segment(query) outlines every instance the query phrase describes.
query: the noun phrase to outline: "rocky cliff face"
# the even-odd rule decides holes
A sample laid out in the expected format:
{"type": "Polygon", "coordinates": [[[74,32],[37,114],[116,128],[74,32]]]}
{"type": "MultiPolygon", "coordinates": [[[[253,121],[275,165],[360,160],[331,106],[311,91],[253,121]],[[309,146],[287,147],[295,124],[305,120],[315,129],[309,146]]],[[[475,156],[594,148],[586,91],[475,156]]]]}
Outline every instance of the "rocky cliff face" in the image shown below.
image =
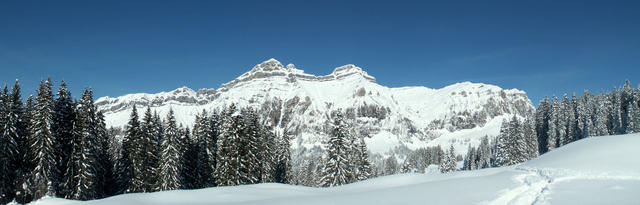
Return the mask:
{"type": "Polygon", "coordinates": [[[308,74],[291,64],[284,66],[274,58],[260,64],[231,82],[222,85],[218,90],[210,89],[202,89],[197,92],[187,87],[179,88],[173,91],[154,94],[131,94],[118,97],[102,97],[95,102],[105,114],[108,126],[121,127],[125,125],[133,104],[140,106],[149,106],[164,115],[171,108],[175,111],[177,120],[184,125],[191,126],[195,115],[203,110],[216,110],[233,103],[240,107],[252,107],[259,110],[266,123],[274,127],[277,132],[286,133],[293,137],[293,148],[321,146],[328,133],[328,122],[334,112],[340,109],[344,111],[354,127],[360,134],[369,136],[366,141],[373,153],[385,153],[398,147],[416,148],[425,146],[454,144],[459,153],[466,151],[467,144],[477,144],[479,138],[485,135],[494,135],[498,132],[501,119],[514,114],[523,117],[533,114],[534,107],[523,91],[514,89],[506,90],[493,85],[465,82],[455,84],[438,89],[422,87],[411,87],[389,88],[376,83],[376,79],[355,65],[347,65],[336,68],[330,75],[318,76],[308,74]]]}

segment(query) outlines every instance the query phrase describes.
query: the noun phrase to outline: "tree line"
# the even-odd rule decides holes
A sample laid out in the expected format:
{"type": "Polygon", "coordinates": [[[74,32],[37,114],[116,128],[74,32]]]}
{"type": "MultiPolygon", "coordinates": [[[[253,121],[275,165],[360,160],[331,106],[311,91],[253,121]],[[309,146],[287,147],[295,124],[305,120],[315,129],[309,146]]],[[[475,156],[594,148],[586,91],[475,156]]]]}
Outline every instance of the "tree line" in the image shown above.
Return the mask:
{"type": "MultiPolygon", "coordinates": [[[[125,129],[111,128],[107,129],[103,115],[94,104],[92,90],[85,88],[79,100],[73,98],[64,81],[60,84],[57,94],[53,95],[51,79],[40,83],[35,96],[29,96],[23,104],[18,80],[10,92],[5,85],[0,95],[0,204],[12,202],[26,203],[48,196],[79,200],[97,199],[125,193],[149,192],[179,189],[191,189],[271,182],[284,183],[294,183],[291,170],[290,135],[274,133],[274,128],[265,125],[256,110],[248,108],[238,108],[234,103],[220,110],[203,111],[195,116],[195,122],[192,129],[177,123],[172,109],[162,118],[148,106],[141,117],[134,103],[125,129]]],[[[364,138],[355,133],[345,120],[342,113],[338,112],[333,119],[324,157],[319,161],[313,184],[319,186],[335,186],[366,179],[373,175],[364,138]]]]}
{"type": "Polygon", "coordinates": [[[60,85],[57,95],[54,99],[51,81],[49,80],[40,83],[35,96],[30,95],[23,105],[19,84],[17,80],[10,92],[5,85],[0,95],[0,203],[7,203],[13,200],[19,203],[26,203],[44,196],[57,196],[66,198],[83,199],[106,197],[109,192],[109,184],[112,178],[112,162],[108,153],[109,140],[102,115],[93,103],[93,95],[91,89],[85,89],[79,99],[73,99],[63,80],[60,85]]]}
{"type": "Polygon", "coordinates": [[[631,88],[631,83],[627,80],[621,89],[614,88],[611,92],[603,92],[594,95],[586,90],[580,98],[573,94],[570,100],[566,93],[561,100],[554,96],[551,101],[546,97],[539,103],[534,116],[527,116],[522,119],[516,117],[503,121],[499,135],[490,142],[485,137],[477,148],[470,146],[464,162],[464,170],[510,165],[520,163],[577,140],[594,136],[616,135],[640,132],[640,88],[636,89],[631,88]]]}

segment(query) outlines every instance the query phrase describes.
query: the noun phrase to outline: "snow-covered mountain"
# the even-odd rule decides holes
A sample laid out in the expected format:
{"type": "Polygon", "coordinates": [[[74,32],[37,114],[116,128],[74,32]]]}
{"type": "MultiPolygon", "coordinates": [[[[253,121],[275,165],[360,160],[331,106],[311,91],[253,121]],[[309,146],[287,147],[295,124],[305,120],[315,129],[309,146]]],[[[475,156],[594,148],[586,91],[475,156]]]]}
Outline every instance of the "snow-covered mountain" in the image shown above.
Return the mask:
{"type": "Polygon", "coordinates": [[[184,125],[192,126],[195,115],[203,110],[216,110],[233,103],[240,107],[252,107],[260,110],[265,122],[275,127],[276,131],[294,137],[292,146],[296,148],[303,146],[309,148],[321,144],[325,140],[329,120],[335,110],[342,109],[358,131],[369,136],[366,140],[371,152],[383,154],[399,146],[405,146],[410,149],[439,144],[445,146],[453,143],[460,154],[464,152],[469,143],[478,144],[480,136],[497,134],[502,119],[513,114],[523,117],[532,114],[535,108],[524,92],[516,89],[506,90],[493,85],[467,82],[459,83],[437,89],[428,88],[419,86],[392,88],[377,84],[376,79],[361,68],[351,64],[335,68],[331,74],[323,76],[308,74],[291,64],[284,66],[275,59],[270,59],[257,65],[247,72],[217,89],[202,89],[197,92],[185,86],[172,91],[153,94],[139,93],[115,97],[102,97],[95,102],[105,114],[107,126],[123,127],[127,121],[133,104],[142,107],[149,106],[164,116],[170,108],[175,111],[177,120],[184,125]]]}

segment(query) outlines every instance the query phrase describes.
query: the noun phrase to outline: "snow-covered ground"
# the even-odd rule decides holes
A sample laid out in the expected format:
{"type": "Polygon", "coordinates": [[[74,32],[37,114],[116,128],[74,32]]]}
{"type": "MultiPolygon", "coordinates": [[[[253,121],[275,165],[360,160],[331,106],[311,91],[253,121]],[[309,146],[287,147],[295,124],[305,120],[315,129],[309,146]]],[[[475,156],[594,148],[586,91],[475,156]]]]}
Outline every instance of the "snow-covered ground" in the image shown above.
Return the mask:
{"type": "Polygon", "coordinates": [[[640,134],[614,136],[594,137],[578,141],[552,151],[528,162],[514,166],[471,171],[461,171],[449,174],[402,174],[377,178],[343,186],[330,188],[314,188],[277,184],[264,184],[214,188],[186,191],[170,191],[140,194],[126,194],[100,200],[81,202],[49,198],[32,203],[49,205],[58,204],[240,204],[398,204],[640,204],[640,147],[640,134]]]}

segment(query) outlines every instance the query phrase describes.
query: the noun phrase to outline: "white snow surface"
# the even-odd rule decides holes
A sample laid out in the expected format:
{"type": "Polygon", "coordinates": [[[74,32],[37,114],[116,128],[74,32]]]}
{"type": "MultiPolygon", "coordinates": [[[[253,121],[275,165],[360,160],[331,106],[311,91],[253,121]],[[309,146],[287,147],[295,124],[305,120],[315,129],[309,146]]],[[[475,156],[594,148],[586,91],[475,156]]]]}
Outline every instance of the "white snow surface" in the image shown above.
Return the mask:
{"type": "Polygon", "coordinates": [[[126,194],[99,200],[82,202],[53,198],[46,198],[33,203],[45,205],[70,204],[103,204],[107,205],[134,204],[234,204],[239,205],[262,204],[340,204],[351,205],[392,204],[560,204],[640,204],[640,157],[640,134],[621,135],[586,138],[556,149],[528,162],[513,166],[470,171],[460,171],[447,174],[432,173],[428,174],[403,174],[381,177],[343,186],[328,188],[315,188],[278,184],[264,184],[209,188],[198,190],[184,190],[147,193],[126,194]]]}
{"type": "Polygon", "coordinates": [[[392,88],[377,84],[375,78],[361,68],[351,64],[338,67],[329,75],[319,76],[308,74],[291,64],[284,66],[275,59],[270,59],[257,65],[249,71],[217,89],[202,89],[197,92],[185,86],[172,91],[153,94],[140,93],[114,97],[102,97],[95,101],[100,110],[104,112],[107,126],[125,127],[134,103],[141,114],[148,105],[163,117],[173,108],[177,122],[187,126],[192,126],[195,115],[203,110],[218,110],[234,102],[239,107],[264,108],[264,104],[278,101],[260,112],[265,115],[275,110],[280,109],[272,123],[277,127],[279,133],[293,133],[292,148],[321,146],[326,138],[325,128],[331,112],[340,109],[355,109],[357,113],[360,106],[375,106],[388,112],[385,117],[378,118],[367,116],[355,117],[357,127],[370,131],[367,143],[377,153],[384,155],[388,151],[403,145],[411,149],[419,147],[438,145],[446,147],[453,143],[458,154],[465,154],[469,144],[477,146],[484,135],[494,136],[498,133],[501,120],[514,114],[521,117],[532,114],[535,109],[523,90],[511,89],[503,89],[497,86],[479,83],[463,82],[436,89],[419,86],[392,88]],[[478,116],[471,127],[461,127],[450,121],[471,119],[474,115],[478,116]],[[439,126],[431,125],[438,121],[444,121],[439,126]]]}

